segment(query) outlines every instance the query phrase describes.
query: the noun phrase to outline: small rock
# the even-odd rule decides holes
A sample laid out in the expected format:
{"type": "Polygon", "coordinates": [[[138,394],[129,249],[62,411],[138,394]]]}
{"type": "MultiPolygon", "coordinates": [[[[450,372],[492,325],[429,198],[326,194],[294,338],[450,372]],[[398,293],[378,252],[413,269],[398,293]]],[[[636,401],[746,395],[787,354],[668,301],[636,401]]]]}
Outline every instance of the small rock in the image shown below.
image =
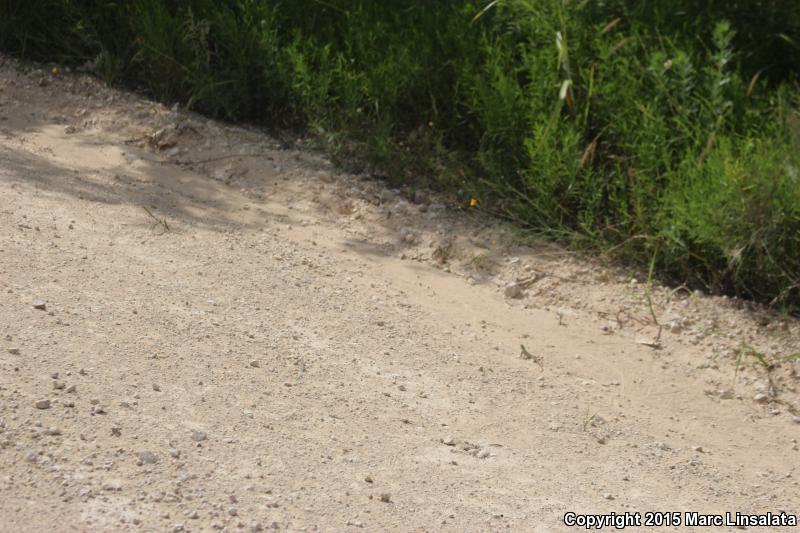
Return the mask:
{"type": "Polygon", "coordinates": [[[76,386],[77,385],[72,384],[74,385],[69,386],[66,390],[67,393],[75,393],[77,389],[76,386]]]}
{"type": "Polygon", "coordinates": [[[139,462],[142,464],[154,464],[158,462],[158,456],[152,452],[148,451],[140,451],[138,454],[139,462]]]}
{"type": "Polygon", "coordinates": [[[59,428],[55,427],[49,427],[43,432],[47,435],[52,436],[58,436],[62,434],[62,432],[59,428]]]}
{"type": "Polygon", "coordinates": [[[695,446],[691,449],[694,451],[700,453],[705,453],[705,451],[702,446],[695,446]]]}
{"type": "Polygon", "coordinates": [[[489,449],[488,448],[484,448],[480,450],[479,450],[476,456],[479,459],[485,459],[490,457],[491,453],[489,449]]]}
{"type": "Polygon", "coordinates": [[[33,303],[33,307],[36,309],[41,310],[46,310],[46,302],[43,300],[35,300],[33,303]]]}
{"type": "Polygon", "coordinates": [[[168,450],[170,451],[169,452],[170,456],[177,459],[178,458],[180,458],[180,451],[176,449],[172,448],[168,450]]]}
{"type": "Polygon", "coordinates": [[[102,414],[106,414],[105,406],[98,404],[92,407],[91,413],[94,415],[102,414]]]}
{"type": "Polygon", "coordinates": [[[44,400],[39,400],[35,402],[35,407],[38,409],[49,409],[51,406],[51,401],[47,399],[42,399],[44,400]]]}
{"type": "Polygon", "coordinates": [[[727,389],[723,391],[722,392],[720,396],[721,399],[732,399],[736,396],[735,395],[734,391],[731,389],[727,389]]]}
{"type": "Polygon", "coordinates": [[[606,493],[604,496],[605,499],[608,500],[613,500],[615,499],[613,495],[609,493],[606,493]]]}
{"type": "Polygon", "coordinates": [[[761,393],[757,393],[759,394],[754,395],[753,400],[757,402],[758,403],[765,403],[769,402],[769,397],[767,394],[761,393]]]}
{"type": "Polygon", "coordinates": [[[254,360],[250,362],[249,365],[254,368],[258,368],[260,367],[260,363],[258,360],[254,360]]]}
{"type": "Polygon", "coordinates": [[[800,416],[794,416],[792,420],[795,424],[800,424],[800,416]]]}
{"type": "Polygon", "coordinates": [[[123,486],[122,481],[118,479],[110,479],[104,482],[102,486],[103,490],[110,491],[121,491],[123,486]]]}
{"type": "Polygon", "coordinates": [[[391,495],[388,493],[381,493],[379,498],[381,502],[388,503],[391,501],[391,495]]]}
{"type": "Polygon", "coordinates": [[[65,389],[66,385],[62,382],[57,381],[53,381],[53,388],[57,390],[60,390],[65,389]]]}
{"type": "Polygon", "coordinates": [[[519,284],[515,283],[507,284],[504,290],[504,294],[506,298],[513,299],[519,299],[523,298],[524,294],[524,290],[519,284]]]}
{"type": "Polygon", "coordinates": [[[367,475],[364,479],[365,482],[369,483],[373,483],[373,478],[371,476],[367,475]]]}
{"type": "Polygon", "coordinates": [[[157,384],[153,383],[152,386],[153,391],[158,392],[162,391],[161,390],[161,387],[157,384]]]}
{"type": "Polygon", "coordinates": [[[442,443],[448,446],[453,446],[455,445],[455,441],[453,437],[451,436],[446,436],[442,441],[442,443]]]}
{"type": "Polygon", "coordinates": [[[38,455],[35,451],[31,451],[27,453],[26,453],[24,457],[25,461],[26,461],[30,463],[36,463],[38,460],[38,455]]]}
{"type": "Polygon", "coordinates": [[[203,431],[197,430],[192,431],[191,439],[197,442],[205,441],[207,438],[207,433],[203,431]]]}
{"type": "Polygon", "coordinates": [[[9,354],[14,355],[19,355],[20,353],[20,349],[18,348],[9,348],[8,351],[9,354]]]}
{"type": "Polygon", "coordinates": [[[228,509],[228,514],[231,516],[238,516],[238,511],[236,507],[232,507],[228,509]]]}

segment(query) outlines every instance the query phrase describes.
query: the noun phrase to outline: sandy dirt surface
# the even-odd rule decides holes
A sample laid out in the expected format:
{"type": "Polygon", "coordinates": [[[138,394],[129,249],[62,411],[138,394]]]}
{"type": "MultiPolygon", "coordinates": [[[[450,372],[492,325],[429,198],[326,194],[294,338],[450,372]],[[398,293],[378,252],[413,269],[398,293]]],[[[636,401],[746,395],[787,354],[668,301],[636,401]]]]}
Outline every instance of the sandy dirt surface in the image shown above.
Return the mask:
{"type": "MultiPolygon", "coordinates": [[[[258,131],[218,123],[106,87],[86,75],[56,76],[0,58],[0,387],[0,531],[581,531],[563,524],[564,513],[679,511],[800,514],[798,384],[799,322],[729,299],[652,286],[636,276],[549,245],[522,244],[511,230],[421,191],[409,195],[360,176],[339,173],[319,155],[282,144],[258,131]]],[[[629,528],[629,530],[682,531],[682,527],[629,528]]],[[[798,531],[793,527],[749,528],[767,531],[798,531]]]]}

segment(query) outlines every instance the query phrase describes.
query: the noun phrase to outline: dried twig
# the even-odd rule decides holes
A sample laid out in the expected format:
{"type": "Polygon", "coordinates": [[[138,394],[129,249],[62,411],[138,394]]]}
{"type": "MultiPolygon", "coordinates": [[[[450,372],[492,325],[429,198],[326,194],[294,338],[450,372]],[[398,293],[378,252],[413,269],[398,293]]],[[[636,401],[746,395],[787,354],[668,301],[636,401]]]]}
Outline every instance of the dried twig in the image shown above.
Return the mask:
{"type": "Polygon", "coordinates": [[[166,218],[160,219],[154,215],[150,209],[145,206],[141,206],[146,213],[154,222],[152,228],[159,227],[162,229],[158,235],[162,235],[170,231],[170,228],[167,222],[166,218]]]}

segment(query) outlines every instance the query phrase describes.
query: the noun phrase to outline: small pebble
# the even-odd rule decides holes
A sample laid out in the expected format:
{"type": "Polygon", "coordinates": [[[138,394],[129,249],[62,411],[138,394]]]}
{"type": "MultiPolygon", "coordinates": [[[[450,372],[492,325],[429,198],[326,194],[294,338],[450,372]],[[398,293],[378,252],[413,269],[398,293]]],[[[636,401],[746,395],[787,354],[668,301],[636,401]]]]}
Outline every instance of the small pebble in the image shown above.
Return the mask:
{"type": "Polygon", "coordinates": [[[122,490],[123,485],[121,480],[117,479],[110,479],[103,483],[102,488],[107,491],[118,491],[122,490]]]}
{"type": "Polygon", "coordinates": [[[44,399],[43,400],[39,400],[35,402],[35,407],[38,409],[48,409],[52,406],[50,400],[44,399]]]}
{"type": "Polygon", "coordinates": [[[194,441],[199,442],[203,441],[207,439],[207,433],[203,431],[195,430],[192,433],[191,437],[194,441]]]}
{"type": "Polygon", "coordinates": [[[516,283],[511,283],[505,287],[504,292],[504,297],[511,299],[520,299],[524,297],[524,292],[523,287],[516,283]]]}
{"type": "Polygon", "coordinates": [[[161,387],[157,384],[154,383],[152,386],[153,391],[158,392],[162,391],[161,390],[161,387]]]}
{"type": "Polygon", "coordinates": [[[389,503],[391,500],[391,495],[388,493],[381,493],[380,496],[380,501],[385,503],[389,503]]]}
{"type": "Polygon", "coordinates": [[[446,436],[442,441],[442,443],[448,446],[453,446],[455,445],[455,441],[453,437],[451,436],[446,436]]]}
{"type": "Polygon", "coordinates": [[[33,307],[36,309],[41,310],[46,310],[46,302],[43,300],[35,300],[33,303],[33,307]]]}
{"type": "Polygon", "coordinates": [[[138,454],[139,462],[142,464],[154,464],[158,462],[158,458],[157,455],[149,451],[140,451],[138,454]]]}
{"type": "Polygon", "coordinates": [[[250,362],[249,365],[254,368],[258,368],[260,367],[260,363],[258,360],[254,360],[250,362]]]}

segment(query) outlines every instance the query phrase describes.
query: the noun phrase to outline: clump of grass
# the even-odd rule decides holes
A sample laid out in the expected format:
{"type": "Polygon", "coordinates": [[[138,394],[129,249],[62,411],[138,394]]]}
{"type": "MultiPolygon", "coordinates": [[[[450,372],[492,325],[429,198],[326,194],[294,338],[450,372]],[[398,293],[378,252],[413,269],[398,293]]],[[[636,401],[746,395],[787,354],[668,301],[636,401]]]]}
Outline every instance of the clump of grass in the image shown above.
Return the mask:
{"type": "Polygon", "coordinates": [[[800,301],[800,122],[796,73],[800,71],[800,4],[792,0],[753,3],[681,0],[670,2],[531,0],[466,0],[459,2],[300,0],[290,2],[243,0],[170,2],[166,0],[8,1],[0,4],[0,47],[36,59],[85,65],[110,81],[133,86],[165,101],[180,101],[209,115],[307,132],[341,164],[400,183],[451,189],[465,204],[477,197],[482,208],[532,230],[580,246],[606,250],[678,285],[737,295],[796,310],[800,301]]]}

